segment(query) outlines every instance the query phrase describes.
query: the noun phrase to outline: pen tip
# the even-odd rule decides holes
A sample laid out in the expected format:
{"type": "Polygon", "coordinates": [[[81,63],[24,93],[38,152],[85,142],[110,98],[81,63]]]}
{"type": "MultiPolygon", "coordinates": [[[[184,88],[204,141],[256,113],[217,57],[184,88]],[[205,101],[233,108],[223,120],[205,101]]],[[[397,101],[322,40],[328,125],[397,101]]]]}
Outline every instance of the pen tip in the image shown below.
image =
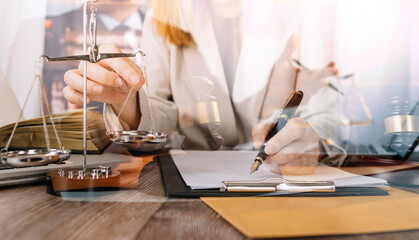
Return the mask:
{"type": "Polygon", "coordinates": [[[258,170],[260,163],[257,161],[255,161],[251,167],[250,170],[250,174],[251,174],[258,170]]]}

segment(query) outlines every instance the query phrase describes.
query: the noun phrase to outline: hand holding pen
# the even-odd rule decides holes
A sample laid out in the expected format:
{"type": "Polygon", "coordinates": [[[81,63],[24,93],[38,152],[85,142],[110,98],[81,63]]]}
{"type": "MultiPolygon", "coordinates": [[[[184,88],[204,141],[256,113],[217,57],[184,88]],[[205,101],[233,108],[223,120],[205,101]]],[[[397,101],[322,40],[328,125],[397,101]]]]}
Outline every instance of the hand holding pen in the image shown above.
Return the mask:
{"type": "Polygon", "coordinates": [[[292,118],[303,97],[303,93],[299,91],[291,94],[284,106],[281,114],[275,124],[258,124],[253,127],[252,134],[255,147],[260,149],[251,168],[251,173],[257,170],[262,163],[266,165],[271,171],[280,173],[291,174],[308,174],[313,172],[318,163],[320,152],[319,137],[307,121],[301,118],[292,118]]]}

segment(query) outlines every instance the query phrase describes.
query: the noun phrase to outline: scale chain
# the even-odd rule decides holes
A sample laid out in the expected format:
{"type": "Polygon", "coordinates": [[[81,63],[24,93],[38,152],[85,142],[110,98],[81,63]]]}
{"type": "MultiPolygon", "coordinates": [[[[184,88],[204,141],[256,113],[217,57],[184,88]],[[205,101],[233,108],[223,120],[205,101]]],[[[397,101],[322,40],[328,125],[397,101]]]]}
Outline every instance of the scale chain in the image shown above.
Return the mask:
{"type": "Polygon", "coordinates": [[[149,109],[149,118],[151,125],[151,130],[154,135],[155,132],[155,128],[153,116],[152,114],[153,110],[150,98],[150,93],[148,81],[146,69],[146,60],[144,57],[142,63],[146,87],[147,89],[147,98],[146,98],[148,103],[149,109]]]}
{"type": "Polygon", "coordinates": [[[35,78],[38,83],[38,88],[39,86],[38,92],[39,90],[39,96],[40,110],[42,118],[43,123],[44,133],[46,144],[47,149],[49,150],[50,148],[50,143],[48,131],[46,124],[46,119],[45,119],[43,102],[42,91],[43,87],[40,80],[39,79],[39,75],[35,76],[35,78]]]}
{"type": "MultiPolygon", "coordinates": [[[[143,53],[139,52],[137,55],[138,57],[138,54],[142,54],[140,69],[142,70],[147,90],[147,97],[146,97],[149,108],[149,118],[151,125],[151,130],[153,134],[155,133],[154,118],[153,120],[152,112],[153,110],[152,105],[150,99],[150,93],[149,88],[147,75],[146,70],[146,55],[143,53]]],[[[129,99],[129,98],[133,91],[133,87],[131,87],[131,88],[117,116],[117,120],[119,121],[121,113],[122,113],[129,99]]],[[[107,127],[107,124],[105,120],[105,124],[107,127]]]]}
{"type": "MultiPolygon", "coordinates": [[[[52,114],[50,109],[49,102],[47,98],[46,93],[44,88],[41,88],[41,90],[43,97],[44,102],[49,116],[50,121],[52,125],[56,138],[59,148],[60,149],[64,149],[64,148],[59,137],[55,124],[53,120],[52,114]]],[[[43,86],[44,86],[43,81],[42,74],[40,74],[38,80],[40,81],[40,85],[43,86]]]]}
{"type": "Polygon", "coordinates": [[[7,152],[10,145],[12,139],[14,135],[16,130],[19,123],[19,120],[22,118],[24,110],[27,104],[29,97],[30,93],[31,93],[36,81],[35,77],[34,79],[31,84],[31,85],[27,94],[21,111],[17,122],[16,122],[9,138],[7,143],[3,149],[0,151],[5,152],[7,152]]]}
{"type": "Polygon", "coordinates": [[[7,143],[1,152],[7,152],[16,131],[19,121],[22,117],[31,93],[36,82],[39,88],[38,91],[40,106],[41,114],[43,121],[43,125],[46,144],[48,149],[50,149],[50,143],[48,131],[45,117],[43,108],[43,104],[45,104],[47,110],[50,118],[50,120],[54,130],[58,144],[60,149],[63,149],[63,147],[57,132],[52,116],[47,98],[46,93],[43,87],[42,72],[43,63],[42,61],[44,57],[41,56],[35,63],[34,78],[27,94],[18,119],[15,124],[12,131],[7,143]]]}

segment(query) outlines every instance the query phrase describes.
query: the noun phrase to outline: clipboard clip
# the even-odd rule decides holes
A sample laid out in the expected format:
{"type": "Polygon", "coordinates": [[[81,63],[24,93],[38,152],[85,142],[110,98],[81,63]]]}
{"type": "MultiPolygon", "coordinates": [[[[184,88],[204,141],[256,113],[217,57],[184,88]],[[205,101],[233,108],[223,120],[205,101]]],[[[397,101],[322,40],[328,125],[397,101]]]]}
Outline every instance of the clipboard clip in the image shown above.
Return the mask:
{"type": "Polygon", "coordinates": [[[219,191],[230,192],[274,192],[278,191],[299,192],[335,192],[335,185],[333,181],[289,181],[282,178],[267,178],[260,181],[222,181],[223,186],[219,191]]]}

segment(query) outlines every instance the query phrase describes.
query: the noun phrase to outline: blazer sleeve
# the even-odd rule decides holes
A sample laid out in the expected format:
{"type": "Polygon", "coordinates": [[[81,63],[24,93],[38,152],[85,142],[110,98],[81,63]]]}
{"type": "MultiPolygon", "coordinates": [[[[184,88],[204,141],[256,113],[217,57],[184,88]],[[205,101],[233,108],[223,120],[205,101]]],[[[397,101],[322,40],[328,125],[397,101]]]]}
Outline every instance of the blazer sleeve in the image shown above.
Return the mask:
{"type": "MultiPolygon", "coordinates": [[[[319,136],[327,154],[326,158],[321,161],[331,165],[340,166],[343,164],[346,157],[346,153],[340,145],[342,138],[343,130],[340,121],[344,118],[341,104],[342,96],[328,87],[322,87],[313,94],[309,94],[304,96],[307,100],[309,98],[308,102],[300,107],[298,112],[299,116],[305,118],[319,136]]],[[[334,59],[334,46],[335,48],[333,33],[334,28],[333,24],[334,18],[333,10],[336,4],[332,2],[325,2],[321,4],[314,3],[311,1],[306,1],[304,5],[304,12],[302,21],[300,27],[300,34],[301,40],[298,53],[300,61],[310,68],[315,69],[322,69],[326,64],[334,59]]],[[[326,80],[339,87],[336,77],[328,77],[326,80]]]]}
{"type": "MultiPolygon", "coordinates": [[[[311,96],[307,104],[300,106],[296,114],[307,121],[318,135],[325,150],[327,156],[321,161],[330,165],[340,166],[343,164],[346,157],[346,152],[340,145],[342,137],[342,130],[339,122],[342,120],[343,116],[341,105],[341,96],[331,89],[327,87],[323,87],[315,94],[311,96]]],[[[333,79],[333,76],[328,79],[333,79]]]]}
{"type": "MultiPolygon", "coordinates": [[[[159,132],[170,133],[177,130],[177,112],[175,104],[172,99],[170,83],[170,68],[169,64],[170,58],[170,46],[157,34],[152,21],[152,11],[150,10],[146,15],[143,27],[142,50],[146,53],[147,57],[145,65],[146,67],[146,82],[138,92],[141,114],[140,123],[137,130],[152,130],[153,126],[152,121],[153,121],[155,130],[159,132]],[[148,102],[147,95],[149,96],[150,103],[148,102]],[[152,120],[150,117],[150,111],[152,115],[152,120]]],[[[115,113],[110,105],[105,105],[104,112],[108,125],[114,129],[123,129],[117,118],[115,113]]],[[[169,142],[161,144],[141,144],[137,150],[142,151],[153,151],[165,147],[169,142]]],[[[127,145],[130,149],[134,146],[127,145]]]]}

